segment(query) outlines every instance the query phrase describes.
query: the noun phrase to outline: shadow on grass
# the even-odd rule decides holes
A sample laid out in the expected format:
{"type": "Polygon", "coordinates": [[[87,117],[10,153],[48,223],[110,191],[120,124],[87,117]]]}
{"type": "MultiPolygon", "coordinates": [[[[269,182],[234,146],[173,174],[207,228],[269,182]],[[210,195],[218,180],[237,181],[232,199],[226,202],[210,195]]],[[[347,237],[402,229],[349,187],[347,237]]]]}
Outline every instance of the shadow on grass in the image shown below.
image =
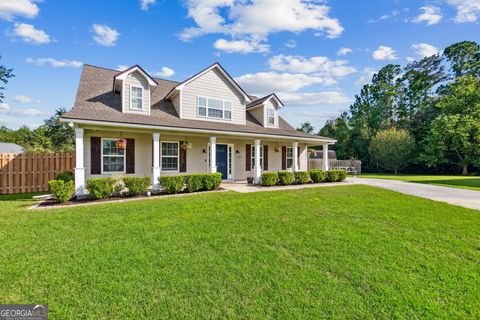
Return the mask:
{"type": "Polygon", "coordinates": [[[14,194],[0,195],[0,201],[29,201],[33,200],[33,196],[39,196],[37,195],[48,194],[45,192],[39,192],[35,193],[28,193],[14,194]]]}

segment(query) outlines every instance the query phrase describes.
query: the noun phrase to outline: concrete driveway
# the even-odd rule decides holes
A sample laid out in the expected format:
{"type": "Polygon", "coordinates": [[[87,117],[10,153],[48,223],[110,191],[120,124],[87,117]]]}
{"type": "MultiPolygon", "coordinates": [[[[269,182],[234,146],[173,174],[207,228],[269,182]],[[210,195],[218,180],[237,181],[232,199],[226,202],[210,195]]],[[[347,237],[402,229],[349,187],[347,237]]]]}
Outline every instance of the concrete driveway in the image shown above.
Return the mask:
{"type": "Polygon", "coordinates": [[[382,179],[358,178],[348,178],[348,181],[357,184],[362,184],[400,192],[406,194],[443,202],[468,208],[480,210],[480,191],[469,190],[457,188],[447,187],[425,184],[401,181],[382,179]]]}

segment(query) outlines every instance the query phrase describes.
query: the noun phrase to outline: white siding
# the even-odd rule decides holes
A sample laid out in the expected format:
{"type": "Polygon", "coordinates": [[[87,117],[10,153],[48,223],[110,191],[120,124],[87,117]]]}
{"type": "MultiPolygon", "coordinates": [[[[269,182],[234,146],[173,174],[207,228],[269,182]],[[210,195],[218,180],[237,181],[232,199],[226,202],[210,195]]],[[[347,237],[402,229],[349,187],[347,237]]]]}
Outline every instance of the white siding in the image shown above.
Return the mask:
{"type": "Polygon", "coordinates": [[[265,101],[263,109],[264,109],[265,124],[263,125],[266,127],[274,128],[278,128],[279,121],[278,118],[278,105],[272,101],[272,99],[265,101]],[[271,107],[275,109],[275,124],[273,125],[270,124],[269,125],[267,115],[268,117],[267,110],[270,106],[271,107]]]}
{"type": "Polygon", "coordinates": [[[147,80],[144,76],[137,71],[135,71],[127,76],[124,82],[123,88],[124,92],[123,95],[124,99],[123,112],[128,113],[142,114],[149,115],[150,113],[150,93],[149,84],[147,80]],[[130,100],[131,88],[132,86],[139,87],[143,87],[143,110],[139,110],[131,109],[131,98],[130,100]]]}
{"type": "Polygon", "coordinates": [[[189,119],[193,119],[209,121],[233,123],[238,124],[245,124],[245,109],[244,98],[237,91],[219,71],[214,68],[200,77],[187,84],[182,91],[182,118],[189,119]],[[217,119],[201,117],[197,117],[197,98],[198,96],[217,99],[231,101],[232,105],[232,120],[217,119]]]}

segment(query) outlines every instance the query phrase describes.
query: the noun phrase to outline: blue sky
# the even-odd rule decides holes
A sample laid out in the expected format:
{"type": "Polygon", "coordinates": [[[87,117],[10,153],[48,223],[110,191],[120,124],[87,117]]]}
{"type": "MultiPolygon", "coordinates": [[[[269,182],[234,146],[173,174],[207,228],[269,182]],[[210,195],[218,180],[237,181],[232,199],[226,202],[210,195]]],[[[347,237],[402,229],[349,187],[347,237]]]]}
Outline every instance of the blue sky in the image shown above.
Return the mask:
{"type": "Polygon", "coordinates": [[[16,128],[22,125],[37,126],[58,107],[70,109],[73,105],[83,62],[114,69],[138,64],[155,76],[180,81],[216,61],[220,62],[249,93],[259,95],[276,92],[285,103],[282,115],[295,126],[308,120],[318,129],[329,119],[346,110],[362,84],[369,80],[373,72],[388,63],[406,64],[410,60],[434,53],[455,42],[466,40],[479,41],[480,0],[433,0],[429,1],[385,0],[353,1],[338,0],[322,1],[290,0],[134,0],[108,1],[0,0],[0,52],[3,64],[14,69],[15,76],[8,85],[5,102],[0,105],[0,125],[16,128]]]}

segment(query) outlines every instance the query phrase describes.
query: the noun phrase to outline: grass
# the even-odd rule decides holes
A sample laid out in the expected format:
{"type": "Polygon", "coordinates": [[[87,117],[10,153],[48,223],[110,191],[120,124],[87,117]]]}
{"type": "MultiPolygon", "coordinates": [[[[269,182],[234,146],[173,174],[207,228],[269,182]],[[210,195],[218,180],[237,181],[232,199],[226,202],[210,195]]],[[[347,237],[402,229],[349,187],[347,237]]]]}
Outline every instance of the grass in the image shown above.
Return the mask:
{"type": "Polygon", "coordinates": [[[396,180],[428,184],[444,186],[460,188],[474,190],[480,190],[480,176],[459,176],[437,175],[402,175],[380,174],[372,174],[368,173],[357,176],[363,178],[368,178],[385,179],[396,180]]]}
{"type": "Polygon", "coordinates": [[[431,318],[480,318],[480,212],[366,186],[355,185],[336,187],[264,192],[250,194],[214,193],[185,197],[26,212],[27,200],[0,200],[0,299],[1,303],[48,303],[51,319],[84,318],[88,319],[197,318],[288,319],[305,318],[384,318],[431,318]]]}

